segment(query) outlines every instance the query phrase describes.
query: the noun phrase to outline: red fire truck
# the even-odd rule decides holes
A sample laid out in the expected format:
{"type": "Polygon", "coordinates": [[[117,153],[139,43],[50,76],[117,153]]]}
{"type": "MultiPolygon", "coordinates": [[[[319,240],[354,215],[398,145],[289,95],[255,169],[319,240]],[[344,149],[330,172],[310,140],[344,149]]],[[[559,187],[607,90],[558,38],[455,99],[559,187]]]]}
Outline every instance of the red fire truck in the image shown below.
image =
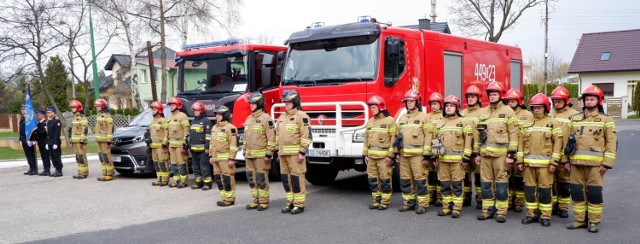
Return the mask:
{"type": "MultiPolygon", "coordinates": [[[[264,95],[266,108],[270,109],[275,100],[280,98],[279,84],[283,65],[282,61],[286,48],[282,46],[261,45],[253,44],[243,44],[238,40],[227,40],[200,44],[185,45],[182,51],[176,53],[176,64],[178,68],[178,75],[177,96],[181,99],[185,112],[191,118],[195,117],[190,105],[199,100],[206,105],[208,117],[215,121],[215,117],[213,111],[216,106],[226,105],[232,112],[231,121],[239,130],[242,139],[243,125],[250,112],[248,106],[247,99],[251,92],[260,91],[264,95]]],[[[238,160],[243,160],[242,153],[238,153],[238,160]]],[[[278,177],[279,172],[275,172],[278,177]]]]}
{"type": "MultiPolygon", "coordinates": [[[[423,27],[415,29],[396,27],[364,21],[355,23],[309,28],[292,34],[287,41],[288,49],[280,90],[296,90],[301,96],[303,109],[312,119],[313,142],[308,153],[308,167],[307,179],[314,184],[332,183],[340,170],[354,169],[358,171],[366,171],[362,154],[365,126],[370,116],[366,102],[372,95],[380,95],[385,99],[388,110],[396,119],[406,111],[401,101],[405,92],[410,89],[417,89],[423,95],[423,102],[433,92],[461,97],[465,89],[472,84],[484,87],[491,81],[500,81],[507,87],[522,88],[522,54],[519,48],[431,31],[423,27]]],[[[279,116],[283,104],[274,104],[271,113],[275,119],[279,116]]],[[[488,101],[484,95],[484,105],[488,101]]]]}

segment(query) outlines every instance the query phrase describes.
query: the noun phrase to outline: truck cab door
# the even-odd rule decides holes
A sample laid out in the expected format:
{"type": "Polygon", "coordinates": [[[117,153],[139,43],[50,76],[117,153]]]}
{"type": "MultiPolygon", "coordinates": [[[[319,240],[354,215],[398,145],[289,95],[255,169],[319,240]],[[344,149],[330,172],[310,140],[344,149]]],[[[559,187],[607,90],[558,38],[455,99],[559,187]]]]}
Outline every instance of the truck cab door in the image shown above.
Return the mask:
{"type": "Polygon", "coordinates": [[[283,50],[274,55],[271,63],[263,64],[264,69],[262,74],[263,78],[263,85],[261,88],[262,94],[265,99],[265,108],[268,114],[269,112],[270,114],[272,105],[280,102],[281,98],[281,93],[279,87],[282,75],[286,53],[287,52],[283,50]]]}

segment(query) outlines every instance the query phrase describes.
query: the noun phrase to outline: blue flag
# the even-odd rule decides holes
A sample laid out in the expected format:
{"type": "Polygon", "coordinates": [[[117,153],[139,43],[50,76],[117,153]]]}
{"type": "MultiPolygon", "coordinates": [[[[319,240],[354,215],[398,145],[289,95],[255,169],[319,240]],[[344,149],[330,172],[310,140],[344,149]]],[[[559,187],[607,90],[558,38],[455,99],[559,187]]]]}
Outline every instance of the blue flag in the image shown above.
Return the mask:
{"type": "Polygon", "coordinates": [[[26,93],[25,100],[25,133],[27,140],[31,139],[31,136],[33,132],[37,129],[37,123],[34,109],[30,93],[29,85],[28,84],[26,90],[25,95],[26,93]]]}

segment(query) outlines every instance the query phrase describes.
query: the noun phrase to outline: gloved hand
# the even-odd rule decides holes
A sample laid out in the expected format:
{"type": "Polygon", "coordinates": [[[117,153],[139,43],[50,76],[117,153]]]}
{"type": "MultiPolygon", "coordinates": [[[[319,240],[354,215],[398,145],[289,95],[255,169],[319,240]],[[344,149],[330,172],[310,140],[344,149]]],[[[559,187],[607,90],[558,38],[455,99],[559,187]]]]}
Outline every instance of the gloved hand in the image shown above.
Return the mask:
{"type": "Polygon", "coordinates": [[[47,150],[49,150],[48,145],[47,143],[45,146],[46,151],[47,150]]]}
{"type": "Polygon", "coordinates": [[[53,146],[53,150],[56,150],[58,148],[57,144],[54,144],[53,146]]]}
{"type": "Polygon", "coordinates": [[[27,141],[27,145],[30,147],[33,147],[35,144],[35,142],[33,141],[27,141]]]}

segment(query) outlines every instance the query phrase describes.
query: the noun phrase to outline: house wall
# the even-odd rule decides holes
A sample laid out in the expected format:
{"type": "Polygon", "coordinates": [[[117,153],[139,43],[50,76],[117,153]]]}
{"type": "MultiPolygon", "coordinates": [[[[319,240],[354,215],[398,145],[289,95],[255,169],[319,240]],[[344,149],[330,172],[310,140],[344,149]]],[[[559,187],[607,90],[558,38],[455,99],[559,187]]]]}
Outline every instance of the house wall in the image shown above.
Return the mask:
{"type": "MultiPolygon", "coordinates": [[[[138,63],[137,65],[138,79],[139,82],[138,87],[140,94],[140,98],[143,104],[143,109],[147,109],[152,101],[152,90],[151,88],[149,67],[150,66],[138,63]]],[[[175,70],[168,70],[167,73],[167,99],[176,95],[177,84],[173,81],[177,79],[177,74],[175,70]]],[[[161,85],[161,68],[157,67],[159,68],[155,68],[156,78],[156,92],[158,99],[160,99],[162,90],[161,85]]]]}
{"type": "Polygon", "coordinates": [[[112,74],[114,81],[113,87],[108,89],[105,93],[104,97],[108,98],[109,107],[112,109],[118,109],[131,108],[133,105],[131,98],[131,92],[128,97],[122,97],[118,98],[113,95],[114,89],[124,82],[130,75],[130,68],[121,66],[119,62],[114,62],[112,69],[112,74]],[[120,102],[116,101],[120,98],[120,102]],[[121,104],[123,106],[118,106],[121,104]]]}
{"type": "Polygon", "coordinates": [[[628,102],[627,106],[631,106],[633,93],[632,86],[627,82],[632,81],[640,81],[640,71],[636,71],[632,72],[619,72],[597,73],[580,73],[581,85],[581,91],[588,86],[594,83],[614,83],[614,92],[613,97],[617,97],[628,96],[628,102]]]}

